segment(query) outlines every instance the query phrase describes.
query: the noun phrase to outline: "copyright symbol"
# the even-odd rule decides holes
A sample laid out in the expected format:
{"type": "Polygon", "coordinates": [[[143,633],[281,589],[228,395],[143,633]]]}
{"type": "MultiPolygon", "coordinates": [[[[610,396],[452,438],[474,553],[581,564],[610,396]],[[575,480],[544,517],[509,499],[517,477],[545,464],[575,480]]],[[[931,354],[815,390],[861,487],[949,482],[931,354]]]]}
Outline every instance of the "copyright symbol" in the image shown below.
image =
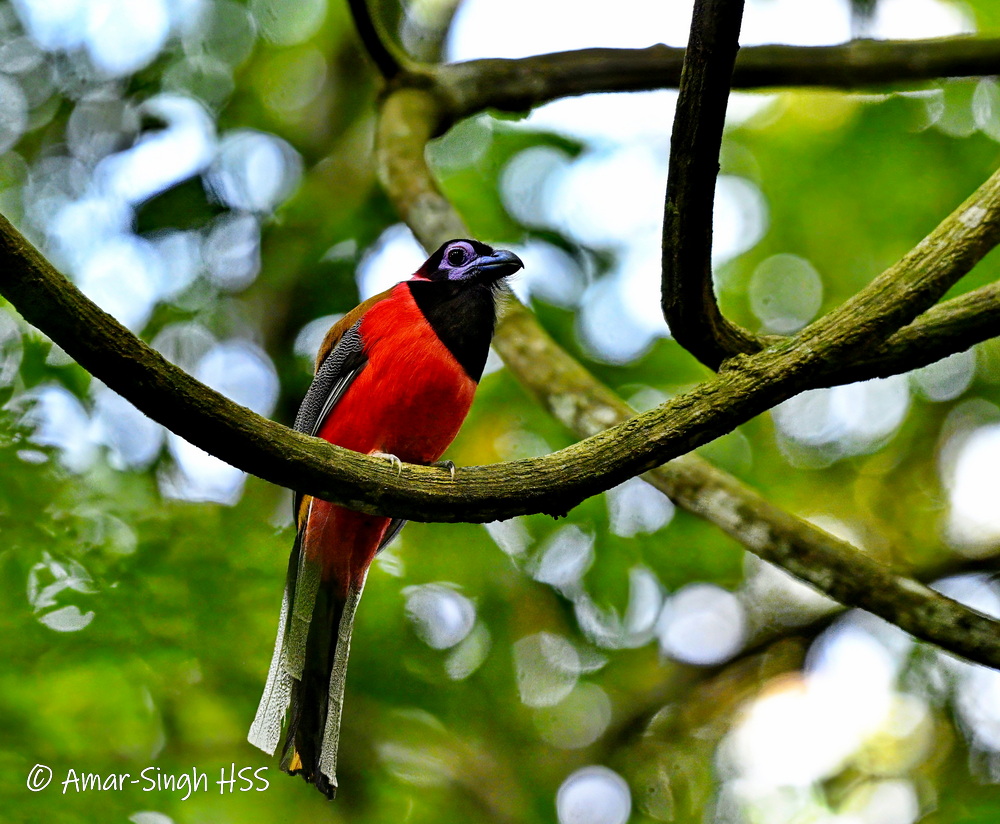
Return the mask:
{"type": "Polygon", "coordinates": [[[27,779],[27,787],[30,791],[35,792],[43,790],[50,784],[53,773],[51,768],[45,765],[40,764],[36,764],[29,773],[27,779]]]}

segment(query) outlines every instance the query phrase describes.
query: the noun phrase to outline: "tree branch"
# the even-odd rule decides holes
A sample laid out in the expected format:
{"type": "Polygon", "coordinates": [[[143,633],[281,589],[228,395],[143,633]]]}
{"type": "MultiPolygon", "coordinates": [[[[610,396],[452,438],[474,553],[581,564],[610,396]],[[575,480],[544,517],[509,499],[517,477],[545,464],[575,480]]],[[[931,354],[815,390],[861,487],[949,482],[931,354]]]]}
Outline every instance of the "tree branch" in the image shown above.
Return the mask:
{"type": "MultiPolygon", "coordinates": [[[[436,468],[406,466],[401,477],[383,462],[327,444],[270,422],[223,398],[167,362],[84,297],[32,248],[7,221],[0,219],[0,290],[30,322],[45,331],[81,364],[152,417],[213,454],[261,477],[359,510],[426,521],[481,521],[534,512],[563,513],[581,500],[707,442],[813,382],[830,349],[836,350],[837,335],[814,334],[806,347],[795,343],[742,358],[737,365],[675,400],[544,458],[460,469],[455,480],[436,468]]],[[[838,593],[956,654],[1000,668],[1000,652],[995,623],[883,568],[854,550],[833,573],[819,566],[821,554],[809,555],[802,573],[831,594],[838,593]]],[[[383,169],[391,194],[416,198],[400,205],[419,235],[435,245],[434,231],[453,236],[462,224],[434,188],[423,160],[423,147],[440,122],[430,93],[407,89],[390,94],[385,102],[380,133],[382,159],[388,147],[399,154],[383,169]]],[[[717,498],[710,516],[753,544],[755,518],[763,518],[771,544],[766,550],[779,562],[793,565],[802,548],[797,545],[802,523],[784,513],[771,522],[732,481],[716,483],[731,499],[705,485],[687,504],[717,498]]],[[[589,430],[614,425],[619,404],[570,359],[570,368],[597,398],[609,395],[606,405],[583,403],[577,408],[563,399],[553,406],[562,414],[576,413],[589,430]]],[[[985,252],[985,233],[996,230],[995,221],[984,218],[971,226],[966,210],[949,217],[933,234],[985,252]]],[[[974,263],[976,254],[947,255],[927,255],[921,277],[939,283],[974,263]]],[[[504,346],[510,325],[531,315],[514,305],[505,319],[497,344],[504,346]]],[[[528,327],[520,345],[537,353],[545,341],[538,327],[528,327]]],[[[816,551],[840,551],[835,539],[819,534],[816,551]]],[[[993,178],[980,191],[982,205],[996,183],[993,178]]]]}
{"type": "MultiPolygon", "coordinates": [[[[757,556],[780,567],[838,602],[870,611],[915,636],[953,651],[962,645],[976,662],[1000,649],[998,623],[963,608],[956,610],[953,603],[908,577],[900,575],[844,541],[770,503],[765,497],[695,455],[684,455],[644,475],[644,479],[684,509],[718,526],[757,556]]],[[[518,304],[505,317],[495,343],[509,368],[556,418],[582,437],[635,416],[635,411],[587,372],[544,333],[527,310],[518,304]]]]}
{"type": "Polygon", "coordinates": [[[723,318],[715,298],[711,262],[713,211],[723,129],[743,10],[743,0],[696,0],[672,132],[662,235],[662,311],[674,339],[704,364],[717,370],[724,359],[736,354],[757,352],[764,346],[754,335],[723,318]]]}
{"type": "Polygon", "coordinates": [[[860,352],[885,346],[889,338],[931,307],[996,245],[1000,227],[1000,170],[998,170],[946,219],[899,261],[877,277],[866,287],[839,306],[804,329],[795,338],[795,345],[808,347],[818,344],[829,348],[822,375],[817,374],[817,385],[821,385],[825,375],[851,363],[860,352]]]}
{"type": "Polygon", "coordinates": [[[400,61],[384,41],[372,16],[368,0],[348,0],[348,4],[356,30],[368,54],[385,80],[389,81],[393,79],[403,71],[400,61]]]}
{"type": "MultiPolygon", "coordinates": [[[[765,498],[696,456],[685,455],[647,474],[645,478],[684,508],[716,524],[751,550],[839,601],[871,611],[918,637],[980,663],[988,660],[1000,663],[1000,636],[996,622],[888,569],[852,546],[770,504],[765,498]]],[[[509,368],[555,417],[580,436],[621,431],[638,418],[627,404],[593,377],[550,338],[524,306],[511,297],[493,342],[509,368]]],[[[440,113],[429,93],[399,90],[384,101],[378,136],[380,174],[389,195],[422,243],[430,249],[449,237],[467,234],[461,220],[437,189],[424,158],[424,143],[438,130],[440,113]]],[[[744,365],[767,357],[767,352],[744,359],[744,365]]]]}
{"type": "Polygon", "coordinates": [[[1000,335],[1000,283],[992,283],[933,307],[915,320],[895,333],[883,344],[870,351],[861,351],[853,362],[824,376],[824,383],[832,385],[884,377],[928,365],[949,355],[966,350],[978,342],[1000,335]]]}
{"type": "MultiPolygon", "coordinates": [[[[452,118],[460,119],[490,108],[518,113],[564,97],[601,92],[643,91],[679,87],[685,49],[655,45],[642,49],[597,48],[547,54],[519,59],[482,59],[442,66],[432,70],[452,118]]],[[[760,89],[790,87],[818,87],[849,90],[865,89],[884,84],[914,83],[945,77],[980,77],[1000,74],[1000,38],[956,37],[909,41],[857,40],[835,46],[807,47],[772,45],[745,47],[739,52],[732,78],[733,89],[760,89]]]]}
{"type": "MultiPolygon", "coordinates": [[[[311,438],[263,418],[221,396],[163,358],[90,301],[44,259],[6,220],[0,217],[0,292],[34,325],[45,332],[83,366],[150,417],[219,458],[267,480],[361,511],[423,521],[487,521],[538,512],[561,516],[583,500],[713,439],[796,392],[796,383],[804,384],[817,353],[762,354],[745,369],[726,373],[666,405],[551,455],[489,466],[461,468],[454,479],[439,469],[404,464],[401,475],[384,462],[311,438]]],[[[446,216],[429,206],[421,211],[436,228],[450,229],[446,216]]]]}
{"type": "MultiPolygon", "coordinates": [[[[34,325],[45,332],[84,367],[155,420],[217,457],[267,480],[362,511],[424,521],[486,521],[536,512],[563,515],[579,502],[716,437],[794,393],[794,383],[809,371],[801,354],[756,362],[751,368],[722,375],[670,404],[546,457],[459,470],[455,480],[439,469],[404,465],[401,475],[382,462],[298,433],[263,418],[221,396],[163,358],[90,301],[54,269],[5,219],[0,218],[0,292],[34,325]]],[[[449,229],[447,216],[430,206],[420,210],[437,229],[449,229]]]]}
{"type": "MultiPolygon", "coordinates": [[[[825,359],[842,345],[841,329],[833,328],[827,336],[815,335],[804,345],[789,345],[745,357],[742,363],[666,404],[554,454],[536,459],[461,469],[455,482],[438,469],[406,466],[401,477],[378,461],[313,439],[266,420],[221,397],[163,359],[88,300],[56,271],[5,221],[0,221],[0,291],[35,325],[47,333],[85,367],[149,415],[210,453],[265,479],[363,511],[427,521],[486,521],[534,512],[563,514],[581,501],[709,441],[816,382],[816,376],[831,365],[825,359]]],[[[433,97],[424,91],[402,90],[387,98],[380,141],[383,149],[397,140],[395,160],[387,167],[396,180],[414,180],[406,164],[423,163],[422,147],[437,122],[399,119],[433,112],[433,97]],[[403,151],[407,140],[420,151],[403,151]]],[[[425,242],[434,231],[445,237],[465,233],[445,202],[425,184],[390,182],[389,189],[425,242]],[[398,200],[401,193],[414,200],[398,200]]],[[[985,251],[987,229],[996,233],[995,221],[984,219],[971,228],[953,214],[930,237],[949,237],[962,246],[975,237],[980,251],[985,251]]],[[[953,273],[972,265],[975,255],[934,255],[933,265],[953,273]]],[[[979,193],[998,187],[994,178],[979,193]]]]}

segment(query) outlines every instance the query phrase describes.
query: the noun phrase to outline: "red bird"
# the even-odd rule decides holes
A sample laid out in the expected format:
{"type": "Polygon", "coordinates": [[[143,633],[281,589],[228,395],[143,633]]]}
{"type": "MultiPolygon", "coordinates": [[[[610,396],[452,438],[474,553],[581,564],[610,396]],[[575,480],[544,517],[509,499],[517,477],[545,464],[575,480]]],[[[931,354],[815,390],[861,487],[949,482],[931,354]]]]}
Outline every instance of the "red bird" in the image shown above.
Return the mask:
{"type": "MultiPolygon", "coordinates": [[[[502,280],[524,265],[515,254],[471,240],[452,240],[439,247],[411,278],[363,302],[330,329],[318,354],[315,377],[299,409],[294,428],[337,445],[397,462],[431,464],[437,461],[456,435],[467,414],[484,367],[495,326],[497,294],[502,280]]],[[[271,755],[276,749],[286,711],[292,705],[281,761],[282,770],[301,775],[331,799],[337,791],[336,768],[346,669],[354,616],[371,562],[405,524],[404,520],[358,513],[311,496],[296,494],[294,508],[298,529],[290,558],[276,644],[264,691],[248,740],[271,755]]]]}

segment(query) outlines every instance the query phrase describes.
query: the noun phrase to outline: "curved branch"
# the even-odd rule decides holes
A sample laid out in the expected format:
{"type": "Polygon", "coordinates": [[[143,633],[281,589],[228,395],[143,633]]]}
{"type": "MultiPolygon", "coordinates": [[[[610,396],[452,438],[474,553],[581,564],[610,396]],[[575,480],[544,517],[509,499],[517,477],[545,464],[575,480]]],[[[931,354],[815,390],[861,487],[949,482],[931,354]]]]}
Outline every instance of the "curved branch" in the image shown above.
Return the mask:
{"type": "Polygon", "coordinates": [[[984,340],[1000,335],[1000,283],[992,283],[933,307],[915,320],[895,333],[883,344],[869,351],[862,351],[857,358],[846,366],[824,376],[824,383],[831,385],[885,377],[928,365],[952,354],[963,351],[984,340]]]}
{"type": "MultiPolygon", "coordinates": [[[[822,358],[823,340],[813,350],[764,351],[659,409],[631,418],[567,449],[539,459],[460,469],[454,482],[446,471],[406,465],[401,478],[383,462],[310,438],[262,418],[213,392],[154,352],[87,299],[49,265],[5,220],[0,219],[0,290],[30,322],[47,332],[84,366],[152,417],[212,453],[263,478],[364,511],[422,520],[479,521],[532,512],[562,512],[583,499],[723,433],[806,383],[822,358]]],[[[972,660],[1000,667],[995,623],[885,569],[849,547],[787,515],[760,510],[746,490],[692,457],[657,472],[663,484],[688,484],[689,496],[679,487],[672,492],[693,509],[713,503],[706,515],[752,545],[762,526],[772,541],[762,551],[792,569],[800,553],[807,556],[801,574],[827,593],[866,607],[924,638],[972,660]],[[843,553],[832,572],[822,565],[824,552],[843,553]],[[813,537],[800,546],[803,533],[813,537]]],[[[384,107],[390,140],[403,153],[390,166],[391,174],[427,173],[421,149],[437,122],[417,116],[434,112],[427,93],[407,91],[391,94],[384,107]],[[394,115],[407,112],[418,119],[406,125],[393,123],[394,115]]],[[[580,407],[562,397],[552,406],[563,418],[569,413],[587,433],[616,423],[631,411],[562,352],[570,377],[581,381],[580,407]]],[[[410,192],[419,202],[403,205],[418,234],[429,239],[435,230],[450,233],[462,224],[429,182],[390,180],[390,192],[410,192]]],[[[561,366],[544,352],[545,338],[527,311],[514,304],[504,321],[497,345],[523,347],[535,365],[544,364],[553,384],[561,366]],[[519,321],[527,332],[519,337],[511,331],[519,321]]]]}
{"type": "MultiPolygon", "coordinates": [[[[536,512],[563,515],[583,500],[713,439],[796,392],[795,383],[804,383],[815,355],[802,351],[755,362],[751,368],[723,375],[668,405],[553,454],[540,458],[458,470],[455,481],[439,469],[405,465],[400,476],[388,464],[304,435],[263,418],[223,397],[164,359],[89,300],[45,260],[6,220],[0,217],[0,292],[34,325],[45,332],[82,365],[150,417],[211,454],[264,479],[361,511],[423,521],[487,521],[536,512]]],[[[448,228],[443,215],[428,209],[433,226],[448,228]]]]}
{"type": "MultiPolygon", "coordinates": [[[[946,598],[911,579],[897,574],[843,541],[775,507],[760,495],[696,456],[686,455],[648,473],[645,478],[683,507],[717,525],[761,557],[780,566],[840,602],[865,608],[921,638],[976,661],[1000,661],[998,623],[946,598]]],[[[581,437],[620,430],[636,419],[634,410],[592,376],[550,338],[524,306],[511,297],[493,343],[519,381],[539,398],[553,415],[581,437]]],[[[424,159],[424,144],[438,129],[441,113],[427,93],[400,91],[385,100],[379,126],[379,166],[387,192],[422,243],[431,249],[449,236],[466,234],[462,221],[438,191],[424,159]]]]}
{"type": "MultiPolygon", "coordinates": [[[[963,655],[977,661],[1000,650],[999,624],[955,604],[912,579],[895,572],[844,541],[770,503],[765,497],[695,455],[685,455],[644,475],[644,479],[684,509],[718,526],[757,556],[776,565],[842,604],[859,607],[892,622],[916,637],[953,651],[960,645],[967,650],[963,655]]],[[[627,420],[636,412],[571,358],[540,329],[531,314],[518,303],[506,317],[495,342],[506,364],[551,413],[580,436],[627,420]]]]}
{"type": "MultiPolygon", "coordinates": [[[[854,323],[816,330],[803,342],[795,341],[737,360],[733,367],[672,401],[553,454],[540,458],[460,470],[454,482],[441,470],[407,465],[400,476],[380,462],[308,437],[264,419],[220,396],[165,360],[83,296],[26,242],[7,221],[0,219],[0,290],[30,321],[57,341],[71,356],[154,419],[221,459],[273,482],[362,511],[425,521],[485,521],[535,512],[563,514],[583,500],[702,445],[800,391],[818,385],[818,376],[835,369],[835,358],[859,347],[858,332],[879,324],[864,315],[854,323]]],[[[435,110],[430,93],[403,89],[387,98],[381,133],[382,151],[395,140],[395,158],[388,164],[391,195],[413,197],[403,208],[421,239],[434,246],[438,238],[462,234],[457,218],[440,196],[420,182],[397,182],[408,177],[407,164],[423,163],[423,147],[438,121],[419,118],[435,110]]],[[[974,224],[963,209],[945,220],[907,259],[919,268],[914,281],[940,284],[961,275],[1000,237],[1000,176],[994,175],[976,194],[984,218],[974,224]],[[946,239],[964,252],[956,255],[940,244],[946,239]]],[[[885,309],[876,302],[870,311],[902,317],[893,307],[907,299],[906,290],[885,309]]]]}
{"type": "Polygon", "coordinates": [[[731,78],[737,51],[744,0],[696,0],[683,70],[672,133],[662,235],[662,312],[675,340],[704,364],[716,370],[728,356],[759,351],[764,346],[754,335],[727,320],[720,312],[714,293],[711,256],[713,212],[720,151],[731,78]]]}
{"type": "MultiPolygon", "coordinates": [[[[795,337],[796,345],[829,347],[830,357],[817,381],[851,363],[866,350],[879,351],[888,344],[888,339],[929,309],[997,244],[997,236],[1000,231],[1000,170],[998,170],[946,219],[901,259],[878,276],[866,287],[835,309],[808,326],[795,337]]],[[[917,338],[910,338],[910,346],[919,346],[917,338]]]]}
{"type": "Polygon", "coordinates": [[[369,6],[369,0],[348,0],[348,5],[357,32],[368,54],[386,81],[392,80],[403,71],[400,61],[384,41],[372,16],[369,6]]]}
{"type": "MultiPolygon", "coordinates": [[[[435,69],[437,84],[446,99],[452,118],[459,119],[490,108],[519,113],[563,97],[602,92],[627,92],[679,87],[685,49],[656,45],[642,49],[595,48],[547,54],[518,59],[482,59],[442,66],[435,69]]],[[[772,45],[744,47],[737,56],[731,86],[737,89],[759,89],[793,87],[817,87],[850,90],[864,89],[890,83],[913,83],[945,77],[980,77],[1000,74],[1000,38],[956,37],[908,41],[857,40],[835,46],[807,47],[772,45]]]]}

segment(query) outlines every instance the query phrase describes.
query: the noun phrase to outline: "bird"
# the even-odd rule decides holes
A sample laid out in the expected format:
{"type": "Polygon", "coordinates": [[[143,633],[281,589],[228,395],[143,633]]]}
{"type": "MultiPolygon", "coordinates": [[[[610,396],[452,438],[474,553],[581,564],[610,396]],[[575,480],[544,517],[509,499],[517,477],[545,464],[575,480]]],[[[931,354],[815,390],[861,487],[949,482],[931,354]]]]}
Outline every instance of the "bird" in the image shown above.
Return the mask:
{"type": "MultiPolygon", "coordinates": [[[[454,475],[454,464],[438,461],[455,437],[468,412],[487,359],[505,279],[524,266],[516,254],[469,239],[453,239],[439,247],[410,278],[366,300],[332,326],[319,349],[313,380],[297,413],[294,429],[355,451],[383,458],[399,468],[402,462],[441,466],[454,475]]],[[[276,641],[265,687],[247,740],[270,755],[275,753],[286,714],[288,719],[280,764],[284,772],[302,776],[328,798],[335,797],[338,785],[336,774],[346,671],[354,619],[371,562],[404,526],[406,520],[360,513],[309,495],[296,493],[292,507],[297,530],[289,561],[276,641]]]]}

